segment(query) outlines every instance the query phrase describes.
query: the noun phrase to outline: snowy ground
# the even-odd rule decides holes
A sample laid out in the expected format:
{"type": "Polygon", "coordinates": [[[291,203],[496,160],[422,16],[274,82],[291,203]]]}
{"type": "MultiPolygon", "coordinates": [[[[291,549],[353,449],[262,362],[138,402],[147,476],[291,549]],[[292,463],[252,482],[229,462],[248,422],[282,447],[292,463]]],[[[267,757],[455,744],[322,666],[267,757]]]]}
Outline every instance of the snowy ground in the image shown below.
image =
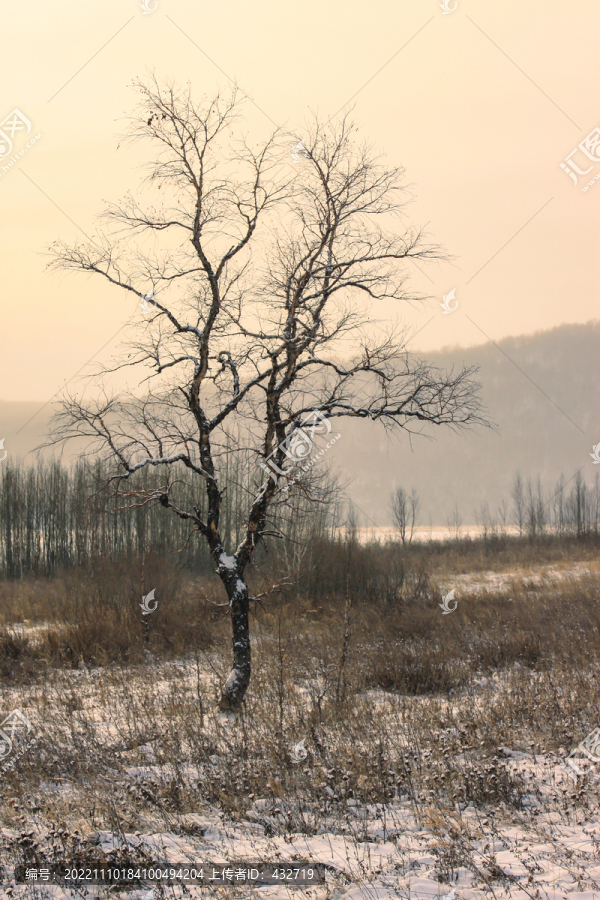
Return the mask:
{"type": "MultiPolygon", "coordinates": [[[[154,817],[146,813],[146,828],[130,833],[104,829],[90,831],[82,811],[97,788],[76,777],[43,777],[37,790],[21,798],[15,813],[26,811],[27,827],[2,827],[2,860],[6,868],[2,896],[70,898],[86,896],[141,897],[152,887],[148,883],[141,892],[95,887],[68,889],[57,886],[17,885],[11,879],[16,849],[34,840],[45,853],[57,839],[40,820],[39,795],[52,798],[52,805],[69,830],[92,855],[128,848],[128,856],[175,868],[203,863],[223,865],[244,861],[320,862],[327,865],[327,884],[310,888],[271,887],[249,888],[163,886],[154,896],[178,897],[211,895],[280,898],[294,896],[337,900],[444,897],[453,889],[452,898],[496,897],[592,900],[600,890],[600,812],[596,803],[590,809],[560,803],[561,796],[574,790],[556,756],[503,746],[497,753],[526,785],[520,811],[502,804],[497,808],[446,808],[415,801],[399,793],[384,806],[347,799],[342,808],[313,817],[315,834],[280,829],[286,818],[297,812],[297,800],[256,796],[240,818],[228,816],[215,806],[198,801],[193,812],[154,817]]],[[[145,790],[178,778],[190,786],[203,779],[202,766],[158,763],[152,741],[132,748],[123,739],[121,709],[115,693],[107,704],[106,684],[94,674],[71,672],[65,678],[90,715],[65,717],[61,711],[50,728],[33,703],[35,690],[5,694],[3,706],[17,704],[47,741],[68,739],[67,722],[80,739],[93,720],[96,732],[88,747],[92,755],[100,744],[114,748],[112,769],[100,777],[105,792],[145,790]],[[139,764],[127,764],[135,756],[139,764]]],[[[240,727],[235,721],[208,713],[204,727],[225,750],[227,733],[240,727]]],[[[153,690],[166,701],[174,670],[153,672],[153,690]]],[[[208,763],[227,777],[226,752],[212,754],[208,763]]],[[[373,691],[369,701],[379,713],[385,712],[390,698],[373,691]]],[[[500,688],[484,679],[470,691],[488,693],[500,688]]],[[[27,764],[24,756],[15,767],[15,778],[27,764]]],[[[66,688],[64,680],[54,693],[57,701],[66,688]]],[[[195,676],[181,667],[180,678],[195,676]]],[[[45,690],[46,701],[52,701],[53,690],[45,690]]]]}
{"type": "MultiPolygon", "coordinates": [[[[199,662],[156,663],[143,667],[58,671],[48,682],[1,686],[2,718],[18,708],[33,725],[30,735],[16,735],[9,759],[16,758],[14,769],[0,773],[0,898],[149,897],[150,882],[136,889],[14,883],[14,864],[40,859],[68,861],[131,860],[133,865],[175,867],[270,862],[321,863],[327,867],[326,884],[309,887],[273,887],[164,885],[154,889],[154,900],[163,897],[306,897],[312,900],[387,900],[393,898],[510,898],[514,900],[600,900],[600,794],[592,777],[574,782],[559,763],[586,734],[580,721],[600,725],[596,694],[586,707],[586,717],[575,724],[570,714],[578,695],[598,683],[598,672],[575,673],[572,684],[561,681],[565,673],[530,672],[517,665],[491,677],[478,677],[450,697],[399,697],[376,690],[354,698],[348,721],[327,736],[327,723],[311,724],[303,709],[309,705],[310,688],[297,683],[288,686],[284,756],[303,744],[298,759],[290,758],[290,779],[298,788],[289,794],[273,762],[277,704],[256,699],[242,721],[212,711],[218,657],[205,655],[199,662]],[[453,801],[443,779],[450,770],[457,783],[465,777],[481,787],[481,771],[491,781],[505,779],[508,800],[453,801]],[[378,755],[385,754],[392,788],[383,802],[368,802],[365,774],[349,777],[353,759],[366,772],[378,755]],[[235,766],[246,756],[254,775],[239,787],[240,802],[219,803],[218,789],[243,776],[235,766]],[[15,758],[20,747],[32,734],[40,738],[35,748],[15,758]],[[398,778],[399,763],[413,760],[407,781],[398,778]],[[303,802],[301,773],[316,786],[303,802]],[[547,706],[547,729],[540,711],[547,706]],[[518,800],[508,798],[516,784],[518,800]]],[[[579,579],[598,566],[581,564],[499,575],[493,572],[455,577],[453,588],[502,594],[505,585],[517,577],[532,590],[545,583],[560,590],[560,579],[579,579]]]]}
{"type": "MultiPolygon", "coordinates": [[[[457,533],[456,528],[438,525],[418,526],[414,529],[413,541],[417,542],[438,541],[447,541],[457,538],[464,539],[468,538],[475,539],[482,537],[484,533],[484,527],[476,525],[467,525],[461,526],[457,533]]],[[[371,525],[357,529],[358,538],[361,543],[400,541],[400,533],[394,526],[380,526],[374,523],[371,525]]],[[[514,537],[519,535],[519,529],[513,526],[505,526],[502,533],[514,537]]],[[[346,529],[339,529],[343,532],[346,529]]]]}
{"type": "Polygon", "coordinates": [[[505,593],[518,588],[524,588],[529,592],[548,590],[554,592],[561,587],[561,582],[573,582],[587,575],[600,574],[600,561],[567,563],[531,568],[519,568],[500,573],[493,571],[454,575],[451,582],[445,581],[439,585],[447,590],[454,588],[457,592],[474,593],[505,593]]]}
{"type": "MultiPolygon", "coordinates": [[[[593,900],[600,889],[600,817],[597,813],[580,822],[566,825],[558,817],[532,820],[525,815],[512,822],[502,815],[497,822],[482,818],[473,807],[459,814],[443,816],[433,809],[416,816],[409,803],[395,802],[383,814],[375,808],[353,808],[353,813],[360,825],[353,837],[327,832],[317,836],[293,835],[287,838],[264,838],[259,835],[260,827],[248,821],[237,827],[226,826],[216,812],[209,810],[186,820],[198,830],[197,838],[172,833],[115,836],[104,831],[93,836],[104,852],[128,842],[133,847],[144,847],[160,865],[181,867],[210,859],[213,864],[224,865],[233,860],[313,861],[326,864],[329,872],[326,885],[308,889],[298,888],[262,887],[252,892],[247,888],[235,888],[236,895],[275,898],[298,896],[336,900],[445,897],[453,889],[453,897],[471,898],[501,895],[516,898],[570,897],[574,900],[593,900]],[[447,847],[455,850],[455,859],[447,865],[451,883],[439,883],[440,856],[447,847]]],[[[50,897],[103,896],[102,890],[74,891],[53,887],[41,888],[14,886],[12,896],[46,896],[50,897]]],[[[278,815],[284,804],[264,807],[260,799],[256,804],[258,819],[278,815]]],[[[233,889],[204,888],[202,892],[232,897],[233,889]]],[[[183,887],[167,887],[166,896],[186,897],[183,887]]],[[[148,889],[142,891],[114,892],[110,896],[141,897],[148,889]]],[[[538,772],[550,773],[546,762],[538,762],[538,772]]],[[[188,895],[202,896],[201,889],[191,887],[188,895]]]]}

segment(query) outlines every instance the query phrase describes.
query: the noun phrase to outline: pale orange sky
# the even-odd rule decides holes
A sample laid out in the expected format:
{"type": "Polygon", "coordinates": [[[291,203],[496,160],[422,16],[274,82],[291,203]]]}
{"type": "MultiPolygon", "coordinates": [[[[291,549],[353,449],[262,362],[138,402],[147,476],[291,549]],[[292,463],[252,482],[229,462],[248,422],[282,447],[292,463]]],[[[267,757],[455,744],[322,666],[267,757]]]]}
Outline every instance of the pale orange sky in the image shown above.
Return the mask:
{"type": "Polygon", "coordinates": [[[32,0],[26,4],[11,3],[2,13],[3,51],[0,63],[0,122],[17,107],[33,124],[29,137],[15,136],[15,153],[38,132],[43,136],[0,177],[3,341],[0,356],[0,400],[47,400],[92,357],[108,363],[119,338],[110,339],[135,312],[135,302],[98,280],[79,275],[59,276],[46,272],[44,250],[54,239],[72,241],[92,231],[104,200],[116,200],[139,183],[138,165],[149,146],[116,148],[136,99],[130,82],[152,69],[159,77],[190,81],[197,97],[236,80],[261,109],[247,103],[248,126],[255,135],[266,136],[274,122],[299,133],[310,108],[328,118],[354,96],[355,116],[365,137],[387,155],[390,165],[403,165],[415,199],[409,209],[411,222],[420,223],[454,258],[453,263],[428,265],[426,278],[415,269],[411,287],[434,296],[428,312],[405,309],[406,322],[417,329],[433,318],[412,342],[413,350],[483,343],[485,334],[495,339],[598,318],[598,239],[600,180],[584,194],[580,189],[600,168],[600,159],[576,187],[558,165],[600,122],[600,107],[596,95],[600,10],[597,0],[579,0],[576,5],[540,0],[459,0],[455,11],[444,15],[439,0],[295,2],[214,3],[160,0],[155,11],[143,15],[139,0],[105,0],[101,4],[32,0]],[[459,308],[444,316],[438,301],[454,287],[459,308]]]}

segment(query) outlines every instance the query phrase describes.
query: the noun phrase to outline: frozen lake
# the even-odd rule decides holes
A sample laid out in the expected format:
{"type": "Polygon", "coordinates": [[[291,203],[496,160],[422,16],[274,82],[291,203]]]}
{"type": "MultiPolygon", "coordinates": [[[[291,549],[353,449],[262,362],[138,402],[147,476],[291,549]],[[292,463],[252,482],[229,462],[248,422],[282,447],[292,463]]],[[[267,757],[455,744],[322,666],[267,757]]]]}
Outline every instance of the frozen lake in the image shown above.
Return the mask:
{"type": "MultiPolygon", "coordinates": [[[[400,541],[399,531],[394,526],[385,526],[381,527],[373,525],[368,527],[362,527],[357,529],[358,536],[361,543],[400,541]]],[[[417,542],[438,541],[445,541],[457,538],[456,530],[445,526],[437,526],[421,526],[415,529],[413,541],[417,542]]],[[[477,538],[483,536],[483,527],[475,525],[466,525],[459,528],[458,539],[477,538]]],[[[512,526],[506,526],[501,532],[499,528],[496,533],[517,536],[519,532],[517,528],[512,526]]],[[[341,528],[340,533],[345,535],[345,529],[341,528]]]]}

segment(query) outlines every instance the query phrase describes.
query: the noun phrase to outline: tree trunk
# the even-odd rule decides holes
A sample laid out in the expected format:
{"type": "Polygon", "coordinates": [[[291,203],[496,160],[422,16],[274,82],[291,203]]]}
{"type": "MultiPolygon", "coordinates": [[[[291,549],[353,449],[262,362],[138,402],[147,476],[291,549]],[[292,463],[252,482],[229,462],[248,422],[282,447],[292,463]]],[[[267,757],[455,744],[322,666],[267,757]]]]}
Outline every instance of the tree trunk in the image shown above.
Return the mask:
{"type": "Polygon", "coordinates": [[[223,710],[236,711],[240,708],[249,684],[251,675],[251,653],[249,627],[249,600],[248,589],[243,580],[241,572],[233,571],[223,578],[229,600],[232,628],[233,666],[228,678],[222,689],[219,706],[223,710]]]}

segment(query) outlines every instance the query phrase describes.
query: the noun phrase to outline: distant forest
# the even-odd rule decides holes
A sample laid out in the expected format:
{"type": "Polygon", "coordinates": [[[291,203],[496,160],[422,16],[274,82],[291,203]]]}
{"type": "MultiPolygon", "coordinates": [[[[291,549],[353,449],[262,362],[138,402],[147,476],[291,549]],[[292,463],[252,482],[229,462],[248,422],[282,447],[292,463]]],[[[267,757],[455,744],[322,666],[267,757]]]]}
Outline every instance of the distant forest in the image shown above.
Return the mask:
{"type": "MultiPolygon", "coordinates": [[[[6,460],[0,466],[0,573],[4,579],[20,578],[29,573],[49,575],[61,569],[79,566],[97,558],[131,558],[150,553],[160,556],[172,553],[183,567],[199,572],[213,572],[214,564],[200,535],[191,533],[190,525],[153,502],[119,496],[102,488],[108,475],[103,463],[80,462],[70,469],[58,461],[41,461],[29,467],[6,460]]],[[[592,483],[586,483],[580,472],[566,484],[562,477],[553,486],[544,486],[541,479],[514,477],[510,495],[494,510],[484,501],[476,513],[484,540],[507,533],[510,526],[531,540],[550,534],[584,536],[598,533],[600,522],[600,481],[598,471],[592,483]]],[[[339,490],[331,480],[325,502],[312,504],[299,486],[294,488],[289,499],[273,511],[267,546],[259,548],[258,565],[270,552],[269,563],[283,571],[295,570],[311,547],[341,540],[359,524],[356,514],[344,507],[339,490]]],[[[231,468],[223,473],[227,490],[220,530],[227,549],[234,549],[238,539],[235,523],[241,523],[248,493],[256,489],[257,477],[246,457],[233,453],[225,464],[231,468]]],[[[202,485],[193,485],[189,475],[184,472],[173,487],[180,507],[203,509],[206,502],[202,485]]],[[[164,473],[143,471],[137,474],[135,484],[151,495],[164,484],[164,473]]],[[[457,540],[461,537],[461,517],[458,505],[446,522],[457,540]]],[[[134,486],[128,482],[121,482],[122,491],[134,486]]]]}

